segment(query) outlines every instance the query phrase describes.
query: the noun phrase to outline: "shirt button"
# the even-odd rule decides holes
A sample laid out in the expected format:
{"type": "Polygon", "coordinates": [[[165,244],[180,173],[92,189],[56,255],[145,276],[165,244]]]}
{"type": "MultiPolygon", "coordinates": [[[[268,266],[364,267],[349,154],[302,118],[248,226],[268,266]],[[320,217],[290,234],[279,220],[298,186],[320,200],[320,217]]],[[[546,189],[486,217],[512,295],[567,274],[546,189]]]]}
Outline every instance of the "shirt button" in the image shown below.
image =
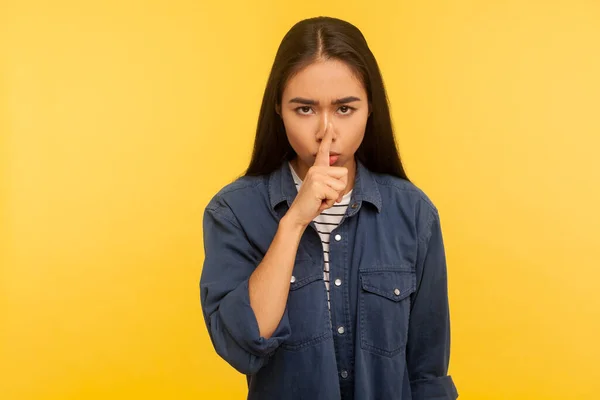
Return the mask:
{"type": "Polygon", "coordinates": [[[344,334],[345,330],[343,326],[338,327],[338,330],[337,330],[339,334],[344,334]]]}
{"type": "Polygon", "coordinates": [[[394,291],[394,293],[397,297],[398,296],[400,295],[400,291],[397,287],[394,291]]]}
{"type": "Polygon", "coordinates": [[[351,206],[351,208],[355,209],[356,207],[357,209],[358,205],[357,203],[353,203],[351,206]]]}
{"type": "Polygon", "coordinates": [[[341,279],[337,278],[339,279],[336,279],[334,283],[336,287],[337,286],[341,286],[342,282],[341,279]]]}
{"type": "Polygon", "coordinates": [[[348,372],[346,370],[342,370],[341,373],[341,377],[345,379],[348,377],[348,372]]]}
{"type": "Polygon", "coordinates": [[[293,283],[297,280],[296,279],[295,276],[291,276],[290,282],[293,283]]]}
{"type": "Polygon", "coordinates": [[[334,238],[336,241],[340,241],[341,240],[341,236],[340,234],[336,234],[334,238]]]}

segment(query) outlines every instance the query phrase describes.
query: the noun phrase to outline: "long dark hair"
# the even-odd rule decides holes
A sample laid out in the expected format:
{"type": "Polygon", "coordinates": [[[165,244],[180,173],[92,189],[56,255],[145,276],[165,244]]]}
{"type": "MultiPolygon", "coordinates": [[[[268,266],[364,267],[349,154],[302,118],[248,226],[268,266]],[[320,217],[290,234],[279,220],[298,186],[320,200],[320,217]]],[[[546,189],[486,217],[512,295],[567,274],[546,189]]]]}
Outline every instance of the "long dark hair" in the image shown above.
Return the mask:
{"type": "Polygon", "coordinates": [[[329,17],[316,17],[300,21],[294,25],[284,37],[277,52],[266,86],[260,111],[252,157],[244,176],[253,176],[267,174],[278,168],[284,160],[292,160],[296,155],[287,138],[283,121],[276,111],[281,102],[284,87],[292,76],[306,66],[319,59],[335,59],[345,62],[357,75],[365,87],[372,112],[367,121],[364,138],[354,156],[373,172],[390,174],[408,180],[401,162],[396,146],[384,83],[377,63],[360,30],[349,22],[329,17]]]}

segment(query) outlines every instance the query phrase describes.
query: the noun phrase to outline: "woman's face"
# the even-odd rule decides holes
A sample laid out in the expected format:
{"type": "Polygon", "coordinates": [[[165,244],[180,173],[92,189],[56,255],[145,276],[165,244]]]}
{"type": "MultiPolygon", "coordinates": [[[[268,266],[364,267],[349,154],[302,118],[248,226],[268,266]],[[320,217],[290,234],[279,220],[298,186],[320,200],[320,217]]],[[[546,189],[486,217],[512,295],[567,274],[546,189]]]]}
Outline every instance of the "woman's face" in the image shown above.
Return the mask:
{"type": "Polygon", "coordinates": [[[321,141],[328,125],[333,136],[329,154],[340,154],[333,165],[354,168],[354,154],[362,142],[369,113],[369,106],[365,89],[360,81],[345,63],[337,60],[326,60],[311,64],[300,71],[288,81],[282,95],[281,107],[278,111],[283,120],[288,140],[298,156],[293,164],[301,179],[313,164],[321,141]]]}

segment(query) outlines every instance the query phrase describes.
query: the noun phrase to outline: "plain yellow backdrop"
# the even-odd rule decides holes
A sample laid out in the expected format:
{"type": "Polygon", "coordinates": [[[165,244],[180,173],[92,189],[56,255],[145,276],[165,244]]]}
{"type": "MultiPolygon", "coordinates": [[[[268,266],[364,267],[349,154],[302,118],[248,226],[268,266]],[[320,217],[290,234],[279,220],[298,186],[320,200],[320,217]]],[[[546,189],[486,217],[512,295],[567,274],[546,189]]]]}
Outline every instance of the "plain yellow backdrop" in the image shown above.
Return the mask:
{"type": "Polygon", "coordinates": [[[380,65],[388,91],[399,148],[410,178],[429,195],[440,210],[447,252],[452,323],[451,372],[463,400],[600,399],[600,212],[600,2],[592,0],[504,1],[375,1],[227,2],[179,0],[79,2],[75,1],[4,0],[0,5],[0,236],[0,398],[4,400],[141,399],[243,399],[246,379],[214,354],[200,311],[198,284],[203,257],[201,220],[204,207],[216,191],[242,173],[249,160],[262,93],[279,41],[295,21],[325,14],[349,20],[363,31],[380,65]]]}

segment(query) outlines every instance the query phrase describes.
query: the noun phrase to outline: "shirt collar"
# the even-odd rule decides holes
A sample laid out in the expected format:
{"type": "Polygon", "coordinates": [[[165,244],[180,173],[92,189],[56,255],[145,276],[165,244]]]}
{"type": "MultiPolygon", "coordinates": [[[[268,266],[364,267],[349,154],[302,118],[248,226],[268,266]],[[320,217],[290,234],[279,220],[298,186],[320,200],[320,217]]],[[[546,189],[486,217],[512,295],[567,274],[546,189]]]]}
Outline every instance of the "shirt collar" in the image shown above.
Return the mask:
{"type": "MultiPolygon", "coordinates": [[[[381,197],[374,174],[364,166],[360,160],[355,159],[357,169],[355,179],[354,187],[352,192],[351,203],[348,214],[352,215],[359,210],[362,202],[365,201],[370,203],[376,207],[379,213],[381,211],[382,203],[381,197]]],[[[297,194],[297,192],[287,159],[281,163],[279,168],[272,172],[269,176],[268,183],[269,197],[271,208],[274,210],[277,205],[286,200],[289,208],[297,194]]]]}

